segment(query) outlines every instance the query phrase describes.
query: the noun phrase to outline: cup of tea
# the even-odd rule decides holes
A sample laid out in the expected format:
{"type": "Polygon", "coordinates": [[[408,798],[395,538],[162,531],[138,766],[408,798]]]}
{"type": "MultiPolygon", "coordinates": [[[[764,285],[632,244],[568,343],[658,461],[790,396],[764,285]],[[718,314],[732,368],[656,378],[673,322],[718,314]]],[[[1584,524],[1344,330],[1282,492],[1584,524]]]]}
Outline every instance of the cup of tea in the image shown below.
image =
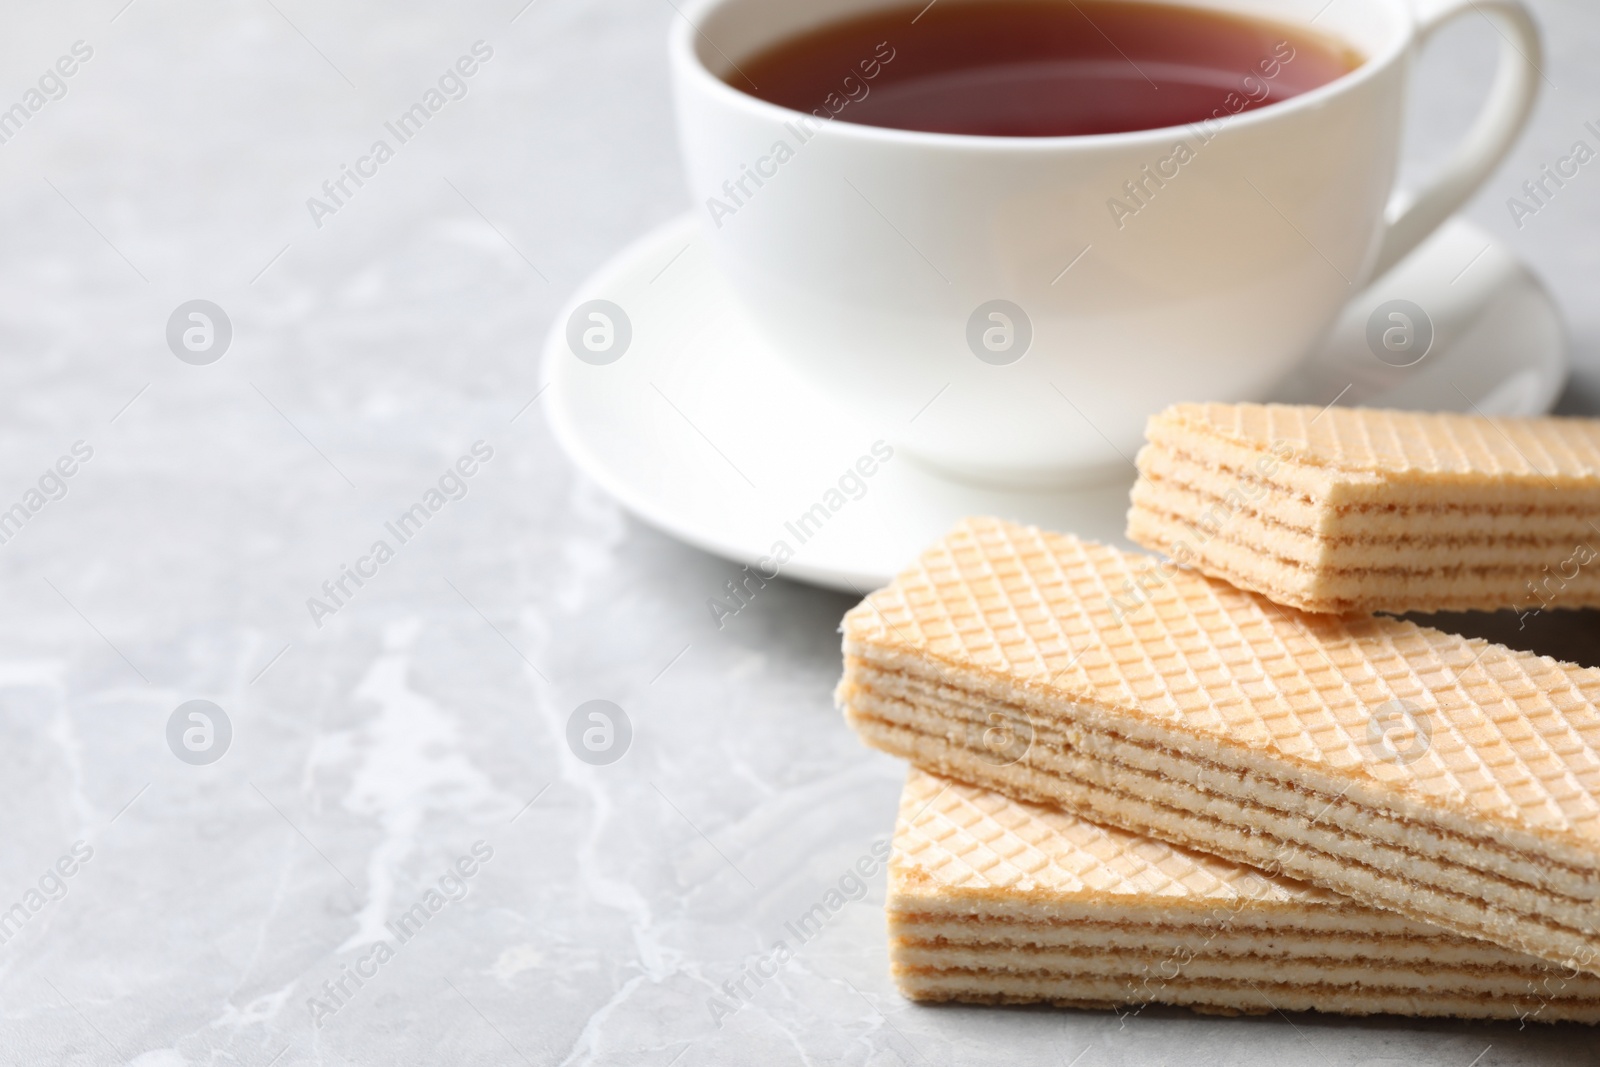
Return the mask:
{"type": "Polygon", "coordinates": [[[712,255],[759,332],[804,379],[864,414],[914,458],[961,477],[993,484],[1047,485],[1094,479],[1134,455],[1148,414],[1180,400],[1259,400],[1315,344],[1362,285],[1409,252],[1477,190],[1521,130],[1536,94],[1541,50],[1535,22],[1519,0],[1309,0],[1298,8],[1271,0],[698,0],[672,28],[672,89],[689,188],[712,255]],[[1419,47],[1444,24],[1466,15],[1492,19],[1503,39],[1498,70],[1477,123],[1424,187],[1410,195],[1394,191],[1406,89],[1419,47]]]}

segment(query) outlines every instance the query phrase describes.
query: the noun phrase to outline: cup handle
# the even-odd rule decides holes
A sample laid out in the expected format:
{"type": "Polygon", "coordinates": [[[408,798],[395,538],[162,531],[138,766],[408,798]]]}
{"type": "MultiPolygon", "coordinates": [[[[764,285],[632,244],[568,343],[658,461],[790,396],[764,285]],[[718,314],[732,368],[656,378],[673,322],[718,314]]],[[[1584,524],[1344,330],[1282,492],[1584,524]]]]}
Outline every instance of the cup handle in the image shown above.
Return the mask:
{"type": "Polygon", "coordinates": [[[1498,165],[1524,127],[1537,95],[1543,52],[1537,25],[1522,0],[1445,0],[1441,3],[1421,5],[1414,47],[1422,45],[1445,24],[1465,15],[1476,14],[1488,19],[1502,38],[1496,74],[1485,105],[1461,144],[1425,186],[1413,193],[1396,193],[1387,207],[1385,230],[1375,264],[1367,277],[1376,279],[1403,258],[1464,204],[1498,165]]]}

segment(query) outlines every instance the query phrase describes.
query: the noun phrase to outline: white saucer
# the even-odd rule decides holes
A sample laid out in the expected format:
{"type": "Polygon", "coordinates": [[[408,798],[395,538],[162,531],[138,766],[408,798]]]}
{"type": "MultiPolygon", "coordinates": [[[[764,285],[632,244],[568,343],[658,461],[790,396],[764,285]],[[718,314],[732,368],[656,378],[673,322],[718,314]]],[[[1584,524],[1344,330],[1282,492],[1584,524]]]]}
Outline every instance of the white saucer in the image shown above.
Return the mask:
{"type": "MultiPolygon", "coordinates": [[[[557,438],[576,465],[640,518],[679,539],[742,564],[754,564],[786,545],[793,557],[780,568],[783,576],[859,593],[881,584],[964,515],[989,513],[1119,544],[1132,477],[1088,489],[1025,491],[982,488],[943,477],[899,454],[874,468],[858,500],[837,491],[841,477],[872,451],[874,435],[779,364],[733,302],[699,239],[698,220],[686,215],[637,240],[585,283],[558,318],[544,345],[551,418],[557,438]],[[605,300],[625,312],[627,326],[614,321],[610,363],[577,358],[569,342],[569,323],[583,303],[605,300]]],[[[1294,371],[1272,399],[1303,403],[1330,403],[1525,415],[1545,413],[1559,393],[1567,373],[1561,319],[1542,285],[1508,248],[1470,223],[1457,218],[1351,304],[1322,350],[1294,371]],[[1427,310],[1436,327],[1434,345],[1416,365],[1398,369],[1376,359],[1366,341],[1371,310],[1391,299],[1406,299],[1427,310]]],[[[577,317],[602,329],[592,339],[603,346],[604,322],[577,317]]]]}

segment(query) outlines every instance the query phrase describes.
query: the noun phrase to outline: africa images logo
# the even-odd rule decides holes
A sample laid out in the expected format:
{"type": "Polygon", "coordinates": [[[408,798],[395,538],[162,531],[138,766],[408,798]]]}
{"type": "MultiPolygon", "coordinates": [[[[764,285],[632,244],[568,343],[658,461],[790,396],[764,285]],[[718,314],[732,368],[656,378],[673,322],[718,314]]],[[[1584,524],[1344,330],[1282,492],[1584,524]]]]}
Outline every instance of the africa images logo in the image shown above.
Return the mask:
{"type": "Polygon", "coordinates": [[[1366,746],[1370,754],[1378,760],[1406,767],[1422,758],[1431,748],[1433,725],[1429,712],[1408,700],[1395,699],[1387,702],[1369,712],[1366,730],[1366,746]]]}
{"type": "Polygon", "coordinates": [[[820,120],[831,121],[853,102],[864,100],[871,91],[869,82],[881,73],[883,66],[893,61],[897,51],[885,40],[876,46],[873,55],[858,62],[855,69],[841,79],[839,91],[829,91],[819,106],[783,126],[793,139],[792,146],[787,139],[776,140],[765,154],[748,163],[740,163],[738,175],[724,181],[721,189],[722,197],[710,196],[706,202],[707,213],[717,229],[722,228],[725,219],[738,213],[767,182],[777,177],[781,167],[791,161],[822,127],[820,120]]]}
{"type": "Polygon", "coordinates": [[[612,701],[596,699],[580,704],[568,718],[565,733],[568,747],[579,760],[593,766],[605,766],[620,760],[630,747],[633,735],[631,721],[624,710],[612,701]]]}
{"type": "Polygon", "coordinates": [[[470,91],[469,81],[494,55],[493,47],[479,39],[470,46],[470,54],[463,54],[437,78],[436,85],[425,89],[420,98],[383,125],[389,137],[379,137],[372,142],[367,153],[357,158],[353,166],[341,162],[338,174],[322,182],[321,195],[308,197],[305,204],[316,229],[324,227],[324,219],[340,212],[367,183],[378,175],[381,167],[395,157],[398,148],[416,137],[427,123],[451,102],[464,99],[470,91]]]}
{"type": "Polygon", "coordinates": [[[969,350],[982,362],[997,366],[1005,366],[1020,360],[1030,348],[1033,334],[1031,321],[1023,309],[1011,301],[996,298],[978,306],[969,317],[965,334],[969,350]]]}

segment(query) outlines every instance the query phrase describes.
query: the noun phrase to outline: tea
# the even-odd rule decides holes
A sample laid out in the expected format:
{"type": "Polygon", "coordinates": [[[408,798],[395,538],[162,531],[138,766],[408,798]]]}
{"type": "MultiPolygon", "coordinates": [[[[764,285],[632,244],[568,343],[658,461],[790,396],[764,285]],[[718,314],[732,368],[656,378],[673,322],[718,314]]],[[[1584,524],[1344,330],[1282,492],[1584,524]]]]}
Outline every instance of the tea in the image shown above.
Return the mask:
{"type": "Polygon", "coordinates": [[[1026,137],[1102,134],[1182,125],[1220,114],[1234,114],[1288,99],[1338,78],[1357,67],[1363,58],[1343,43],[1308,28],[1195,7],[1121,0],[937,0],[929,5],[890,8],[830,23],[789,39],[739,62],[728,82],[770,103],[852,123],[939,133],[1026,137]]]}

